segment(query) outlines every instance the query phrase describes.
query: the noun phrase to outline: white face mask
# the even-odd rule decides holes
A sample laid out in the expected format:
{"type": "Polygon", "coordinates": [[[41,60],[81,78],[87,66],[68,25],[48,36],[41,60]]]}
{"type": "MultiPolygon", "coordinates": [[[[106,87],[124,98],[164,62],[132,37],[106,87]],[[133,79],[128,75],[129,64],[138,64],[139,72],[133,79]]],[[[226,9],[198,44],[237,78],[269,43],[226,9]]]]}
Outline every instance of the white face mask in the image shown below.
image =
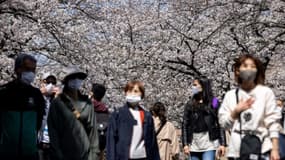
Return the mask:
{"type": "Polygon", "coordinates": [[[45,86],[45,87],[47,91],[47,93],[51,94],[52,92],[52,90],[54,86],[52,83],[50,83],[45,86]]]}
{"type": "Polygon", "coordinates": [[[77,79],[72,79],[68,81],[68,87],[71,89],[77,90],[80,89],[81,85],[82,87],[83,80],[81,79],[75,78],[77,79]]]}
{"type": "Polygon", "coordinates": [[[196,94],[200,92],[201,92],[201,88],[200,88],[196,86],[192,86],[192,94],[196,94]]]}
{"type": "Polygon", "coordinates": [[[138,104],[141,100],[141,96],[131,95],[127,95],[126,97],[126,101],[131,104],[138,104]]]}
{"type": "Polygon", "coordinates": [[[29,84],[29,85],[34,81],[35,77],[35,73],[30,71],[28,72],[22,72],[21,77],[22,82],[26,83],[24,84],[29,84]]]}

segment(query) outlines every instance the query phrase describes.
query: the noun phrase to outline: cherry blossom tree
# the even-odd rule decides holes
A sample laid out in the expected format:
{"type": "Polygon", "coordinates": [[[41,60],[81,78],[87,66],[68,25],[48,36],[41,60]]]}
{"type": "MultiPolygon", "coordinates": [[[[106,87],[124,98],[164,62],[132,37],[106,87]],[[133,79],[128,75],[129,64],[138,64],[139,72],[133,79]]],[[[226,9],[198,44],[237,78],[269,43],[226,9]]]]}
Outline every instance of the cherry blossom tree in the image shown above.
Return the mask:
{"type": "Polygon", "coordinates": [[[235,58],[244,53],[251,53],[261,58],[267,70],[267,84],[273,88],[277,96],[281,97],[285,95],[284,86],[284,63],[285,29],[284,10],[285,0],[218,0],[120,0],[28,0],[24,1],[16,0],[0,0],[0,41],[1,73],[0,84],[4,83],[11,79],[13,72],[13,60],[18,54],[25,53],[34,54],[39,59],[38,78],[47,71],[56,73],[59,78],[63,77],[62,68],[72,65],[77,65],[89,74],[85,87],[86,93],[90,88],[90,84],[94,82],[104,83],[108,88],[106,100],[111,107],[118,107],[124,102],[123,87],[128,80],[135,79],[141,80],[145,83],[146,89],[145,107],[149,107],[156,101],[160,101],[166,104],[168,108],[170,119],[179,122],[183,111],[183,106],[191,95],[191,84],[194,76],[207,76],[213,80],[213,88],[215,95],[221,99],[224,93],[235,86],[233,78],[232,65],[235,58]]]}

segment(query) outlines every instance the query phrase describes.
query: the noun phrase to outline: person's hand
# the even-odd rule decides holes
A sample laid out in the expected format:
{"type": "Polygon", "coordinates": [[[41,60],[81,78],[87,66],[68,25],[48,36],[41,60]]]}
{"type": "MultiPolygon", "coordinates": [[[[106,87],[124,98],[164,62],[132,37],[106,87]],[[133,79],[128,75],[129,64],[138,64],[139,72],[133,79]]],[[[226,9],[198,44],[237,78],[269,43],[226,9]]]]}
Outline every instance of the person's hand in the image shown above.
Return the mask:
{"type": "Polygon", "coordinates": [[[280,160],[279,152],[278,149],[272,149],[270,155],[270,160],[280,160]]]}
{"type": "Polygon", "coordinates": [[[219,158],[224,156],[225,154],[225,146],[219,146],[218,150],[217,151],[217,155],[219,158]]]}
{"type": "Polygon", "coordinates": [[[232,117],[235,119],[238,118],[240,113],[252,107],[253,102],[254,104],[255,99],[252,97],[249,98],[245,100],[242,99],[237,105],[232,113],[232,117]]]}
{"type": "Polygon", "coordinates": [[[80,112],[76,109],[74,109],[73,112],[74,116],[75,114],[76,119],[79,119],[80,117],[80,112]]]}
{"type": "Polygon", "coordinates": [[[186,145],[185,147],[184,145],[183,151],[184,149],[184,154],[189,155],[190,153],[190,149],[188,145],[186,145]]]}
{"type": "Polygon", "coordinates": [[[61,92],[61,91],[59,87],[56,86],[52,88],[52,92],[55,96],[56,98],[61,92]]]}
{"type": "Polygon", "coordinates": [[[238,104],[236,108],[234,109],[239,113],[243,112],[243,111],[248,109],[251,108],[251,107],[255,100],[253,97],[251,97],[245,100],[242,99],[238,104]]]}

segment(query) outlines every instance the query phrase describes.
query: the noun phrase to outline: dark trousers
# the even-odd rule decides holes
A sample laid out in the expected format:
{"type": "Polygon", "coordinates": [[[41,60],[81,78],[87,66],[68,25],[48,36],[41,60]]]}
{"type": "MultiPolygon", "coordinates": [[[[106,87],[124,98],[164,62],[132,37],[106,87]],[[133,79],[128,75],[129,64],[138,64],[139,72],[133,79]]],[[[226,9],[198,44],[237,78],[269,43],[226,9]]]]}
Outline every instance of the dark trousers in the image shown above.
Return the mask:
{"type": "Polygon", "coordinates": [[[40,143],[39,146],[39,160],[50,160],[50,144],[44,143],[40,143]]]}
{"type": "Polygon", "coordinates": [[[50,151],[49,150],[39,149],[39,160],[50,160],[50,151]]]}

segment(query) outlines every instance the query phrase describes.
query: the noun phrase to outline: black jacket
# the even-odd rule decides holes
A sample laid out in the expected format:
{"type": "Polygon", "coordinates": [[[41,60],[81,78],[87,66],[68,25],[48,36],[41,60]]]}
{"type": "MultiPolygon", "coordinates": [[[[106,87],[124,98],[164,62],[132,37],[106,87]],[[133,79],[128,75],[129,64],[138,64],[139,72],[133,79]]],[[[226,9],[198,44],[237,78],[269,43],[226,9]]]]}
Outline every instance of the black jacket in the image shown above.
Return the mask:
{"type": "MultiPolygon", "coordinates": [[[[225,130],[219,127],[217,112],[218,109],[213,109],[215,108],[210,105],[204,107],[206,113],[204,117],[204,120],[206,124],[209,135],[211,141],[218,139],[219,139],[219,143],[224,146],[226,146],[226,141],[225,130]]],[[[190,100],[185,106],[184,114],[183,118],[182,129],[182,140],[183,146],[187,145],[192,143],[193,133],[193,129],[194,123],[193,125],[191,121],[193,118],[193,105],[195,105],[196,104],[192,101],[194,100],[190,100]]]]}

